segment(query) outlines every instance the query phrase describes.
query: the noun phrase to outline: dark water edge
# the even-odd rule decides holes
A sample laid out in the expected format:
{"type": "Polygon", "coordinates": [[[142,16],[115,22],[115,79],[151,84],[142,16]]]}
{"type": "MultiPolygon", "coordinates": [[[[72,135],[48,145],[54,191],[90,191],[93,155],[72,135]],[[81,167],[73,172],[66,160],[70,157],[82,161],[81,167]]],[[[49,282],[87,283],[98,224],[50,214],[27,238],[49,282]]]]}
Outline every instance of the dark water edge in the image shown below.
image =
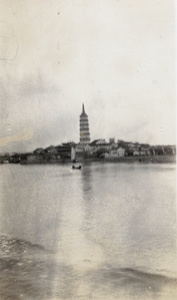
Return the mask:
{"type": "MultiPolygon", "coordinates": [[[[164,163],[176,163],[176,156],[175,154],[173,155],[145,155],[141,156],[141,155],[136,156],[132,156],[112,157],[79,157],[77,158],[77,162],[87,163],[90,162],[100,162],[127,163],[155,163],[159,164],[164,163]]],[[[7,162],[0,161],[0,164],[10,163],[14,164],[29,165],[34,165],[38,164],[40,165],[57,164],[61,165],[70,163],[71,165],[71,158],[67,158],[59,159],[52,158],[49,160],[43,159],[45,158],[40,157],[32,160],[23,159],[20,161],[10,162],[5,161],[7,162]]]]}
{"type": "Polygon", "coordinates": [[[160,274],[148,273],[140,269],[126,268],[116,268],[111,265],[101,265],[95,269],[80,270],[73,266],[59,263],[56,259],[54,253],[49,252],[39,245],[34,245],[26,241],[20,240],[1,234],[0,237],[0,300],[18,300],[22,299],[29,300],[40,300],[75,299],[111,299],[161,299],[168,300],[177,299],[177,278],[174,278],[160,274]],[[79,288],[81,284],[82,288],[79,288]]]}

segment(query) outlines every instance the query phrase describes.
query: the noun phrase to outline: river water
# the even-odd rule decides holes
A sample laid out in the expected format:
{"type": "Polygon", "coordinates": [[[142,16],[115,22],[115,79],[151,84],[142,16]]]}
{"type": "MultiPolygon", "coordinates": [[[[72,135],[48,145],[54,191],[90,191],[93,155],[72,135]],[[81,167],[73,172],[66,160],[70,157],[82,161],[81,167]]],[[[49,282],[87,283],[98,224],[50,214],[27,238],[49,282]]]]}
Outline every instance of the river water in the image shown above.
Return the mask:
{"type": "Polygon", "coordinates": [[[104,299],[108,300],[117,299],[177,299],[177,266],[176,231],[176,168],[175,164],[101,163],[84,164],[81,170],[72,170],[70,165],[0,165],[0,182],[0,299],[28,299],[45,299],[49,300],[60,299],[104,299]]]}

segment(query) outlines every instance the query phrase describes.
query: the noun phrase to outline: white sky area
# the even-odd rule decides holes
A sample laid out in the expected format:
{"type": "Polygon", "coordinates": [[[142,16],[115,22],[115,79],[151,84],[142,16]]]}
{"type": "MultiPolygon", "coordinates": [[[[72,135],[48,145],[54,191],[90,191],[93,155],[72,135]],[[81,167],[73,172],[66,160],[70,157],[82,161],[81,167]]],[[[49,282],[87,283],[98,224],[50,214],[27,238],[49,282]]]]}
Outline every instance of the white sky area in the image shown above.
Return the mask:
{"type": "Polygon", "coordinates": [[[79,142],[79,116],[84,102],[89,119],[91,140],[102,138],[107,140],[111,137],[128,141],[156,144],[176,144],[176,128],[175,124],[176,114],[175,96],[176,92],[175,71],[175,0],[44,0],[0,0],[0,6],[0,148],[0,152],[31,151],[39,147],[46,147],[50,145],[58,145],[63,142],[72,141],[79,142]]]}

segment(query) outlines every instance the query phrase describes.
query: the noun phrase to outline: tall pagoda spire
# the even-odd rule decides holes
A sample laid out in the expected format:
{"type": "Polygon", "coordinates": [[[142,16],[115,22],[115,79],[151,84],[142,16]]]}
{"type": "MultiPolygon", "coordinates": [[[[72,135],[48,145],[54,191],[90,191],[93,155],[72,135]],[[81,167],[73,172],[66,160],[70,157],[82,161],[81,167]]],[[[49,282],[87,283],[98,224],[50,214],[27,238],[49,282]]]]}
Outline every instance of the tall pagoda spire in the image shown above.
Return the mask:
{"type": "Polygon", "coordinates": [[[83,117],[87,116],[88,117],[86,113],[85,114],[85,110],[84,103],[82,105],[82,115],[81,113],[80,118],[82,116],[83,117]]]}
{"type": "Polygon", "coordinates": [[[85,110],[84,103],[82,105],[82,112],[80,116],[80,143],[83,144],[88,144],[90,141],[90,137],[89,126],[88,117],[86,113],[85,114],[85,110]]]}

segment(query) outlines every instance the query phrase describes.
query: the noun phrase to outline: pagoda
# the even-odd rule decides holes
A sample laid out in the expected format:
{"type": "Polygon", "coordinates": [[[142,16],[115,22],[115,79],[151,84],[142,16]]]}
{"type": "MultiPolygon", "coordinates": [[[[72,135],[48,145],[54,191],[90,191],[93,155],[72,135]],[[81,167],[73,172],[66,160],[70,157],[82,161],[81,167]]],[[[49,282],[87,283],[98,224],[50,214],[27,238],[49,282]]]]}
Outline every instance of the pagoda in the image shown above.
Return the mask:
{"type": "Polygon", "coordinates": [[[82,112],[80,116],[80,144],[86,144],[90,143],[90,138],[89,127],[88,116],[85,112],[84,103],[82,106],[82,112]]]}

